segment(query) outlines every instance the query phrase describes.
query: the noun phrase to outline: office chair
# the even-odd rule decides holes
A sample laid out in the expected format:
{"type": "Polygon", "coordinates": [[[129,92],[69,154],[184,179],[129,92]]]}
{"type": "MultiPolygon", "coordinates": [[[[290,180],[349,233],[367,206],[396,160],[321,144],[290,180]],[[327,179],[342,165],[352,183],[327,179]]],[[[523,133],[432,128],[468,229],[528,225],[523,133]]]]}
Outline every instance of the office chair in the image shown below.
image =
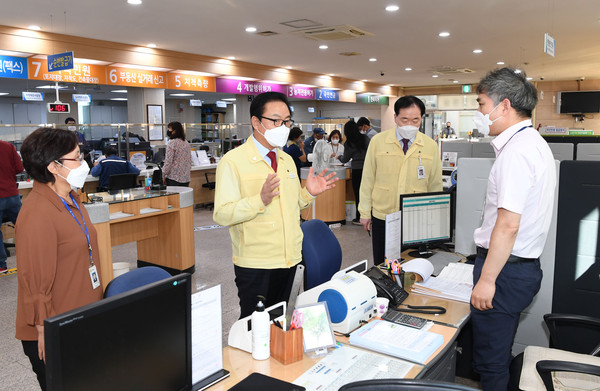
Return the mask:
{"type": "Polygon", "coordinates": [[[552,372],[568,372],[592,375],[600,377],[600,366],[574,362],[553,360],[541,360],[536,363],[536,369],[542,380],[547,391],[555,391],[552,375],[552,372]]]}
{"type": "Polygon", "coordinates": [[[323,221],[316,219],[304,222],[301,226],[303,233],[302,252],[305,268],[304,289],[305,291],[330,280],[335,273],[340,270],[342,259],[342,251],[337,239],[329,227],[323,221]]]}
{"type": "Polygon", "coordinates": [[[369,380],[359,381],[347,384],[341,387],[338,391],[452,391],[474,391],[477,389],[466,386],[452,383],[423,380],[393,379],[375,379],[369,380]]]}
{"type": "Polygon", "coordinates": [[[145,285],[154,282],[155,282],[172,276],[165,270],[155,266],[146,266],[128,272],[117,277],[110,281],[105,290],[104,297],[107,298],[145,285]]]}
{"type": "MultiPolygon", "coordinates": [[[[215,190],[216,183],[214,180],[212,181],[209,180],[209,174],[210,174],[214,177],[216,174],[213,172],[205,172],[206,183],[202,184],[202,188],[207,188],[208,190],[213,191],[215,190]]],[[[211,210],[213,210],[214,206],[214,202],[211,202],[204,205],[211,210]]]]}

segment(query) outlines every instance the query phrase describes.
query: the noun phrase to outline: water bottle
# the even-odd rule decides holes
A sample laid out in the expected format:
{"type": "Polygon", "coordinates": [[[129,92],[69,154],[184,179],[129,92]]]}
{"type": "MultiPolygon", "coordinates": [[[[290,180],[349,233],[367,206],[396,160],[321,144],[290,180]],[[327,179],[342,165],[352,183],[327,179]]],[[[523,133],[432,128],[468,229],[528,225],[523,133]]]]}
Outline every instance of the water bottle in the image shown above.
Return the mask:
{"type": "Polygon", "coordinates": [[[259,300],[256,306],[256,310],[251,314],[252,342],[252,357],[256,360],[267,360],[270,356],[270,320],[268,312],[265,309],[263,302],[265,298],[261,296],[257,296],[259,300]]]}

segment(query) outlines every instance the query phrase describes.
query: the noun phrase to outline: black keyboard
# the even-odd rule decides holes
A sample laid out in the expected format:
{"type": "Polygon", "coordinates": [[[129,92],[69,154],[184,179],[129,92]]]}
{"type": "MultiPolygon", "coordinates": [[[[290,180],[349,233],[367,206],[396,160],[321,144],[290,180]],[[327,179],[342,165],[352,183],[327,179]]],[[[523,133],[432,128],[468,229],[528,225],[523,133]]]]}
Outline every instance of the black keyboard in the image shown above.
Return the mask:
{"type": "Polygon", "coordinates": [[[382,319],[398,324],[419,329],[420,329],[427,323],[427,319],[422,318],[411,315],[397,311],[392,309],[388,309],[388,310],[382,317],[382,319]]]}

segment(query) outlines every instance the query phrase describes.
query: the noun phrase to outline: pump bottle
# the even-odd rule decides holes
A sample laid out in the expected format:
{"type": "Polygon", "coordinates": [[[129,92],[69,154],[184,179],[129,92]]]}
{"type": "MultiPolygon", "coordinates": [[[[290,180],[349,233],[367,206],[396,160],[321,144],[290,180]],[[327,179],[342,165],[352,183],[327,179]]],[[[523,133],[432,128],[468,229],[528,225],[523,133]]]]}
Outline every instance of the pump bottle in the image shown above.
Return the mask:
{"type": "Polygon", "coordinates": [[[258,302],[255,310],[251,316],[252,340],[252,357],[256,360],[267,360],[270,356],[270,321],[268,312],[265,309],[263,302],[266,299],[262,296],[258,296],[258,302]]]}

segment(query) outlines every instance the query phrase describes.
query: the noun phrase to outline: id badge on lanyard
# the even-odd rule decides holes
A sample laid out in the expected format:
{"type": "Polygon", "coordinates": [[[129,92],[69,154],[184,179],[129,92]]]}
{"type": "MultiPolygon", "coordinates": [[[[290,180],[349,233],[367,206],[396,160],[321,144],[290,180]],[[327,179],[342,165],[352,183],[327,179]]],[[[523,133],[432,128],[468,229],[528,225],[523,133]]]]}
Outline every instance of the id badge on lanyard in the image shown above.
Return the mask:
{"type": "Polygon", "coordinates": [[[425,170],[425,168],[422,162],[421,156],[420,153],[418,157],[419,161],[419,165],[417,167],[417,178],[420,179],[426,179],[425,170]]]}

